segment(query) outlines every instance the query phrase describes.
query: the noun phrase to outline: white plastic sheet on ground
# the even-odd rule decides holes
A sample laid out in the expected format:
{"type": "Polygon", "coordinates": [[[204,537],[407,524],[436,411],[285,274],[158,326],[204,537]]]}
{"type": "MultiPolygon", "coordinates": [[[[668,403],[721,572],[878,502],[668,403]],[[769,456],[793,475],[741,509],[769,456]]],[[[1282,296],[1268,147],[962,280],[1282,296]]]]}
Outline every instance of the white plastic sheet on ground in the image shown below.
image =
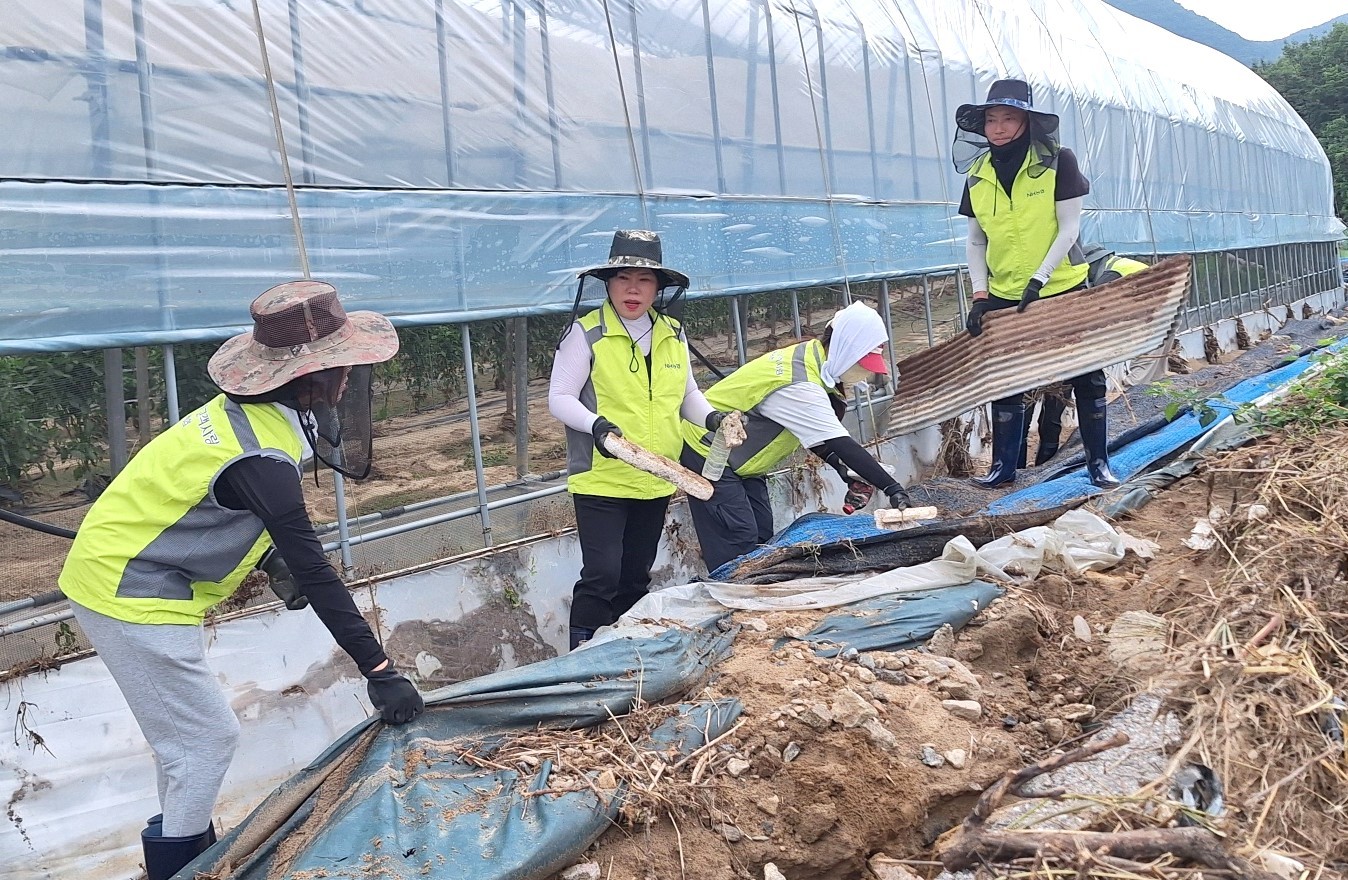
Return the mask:
{"type": "Polygon", "coordinates": [[[694,582],[649,594],[625,614],[612,629],[601,630],[599,637],[629,635],[632,627],[655,621],[695,625],[730,610],[785,611],[836,607],[879,596],[961,585],[981,577],[1011,582],[1032,579],[1045,569],[1075,573],[1109,568],[1121,561],[1130,539],[1095,514],[1079,510],[1065,513],[1050,525],[1032,528],[1000,538],[977,549],[962,535],[949,541],[939,559],[870,576],[805,578],[772,584],[751,585],[721,582],[694,582]]]}

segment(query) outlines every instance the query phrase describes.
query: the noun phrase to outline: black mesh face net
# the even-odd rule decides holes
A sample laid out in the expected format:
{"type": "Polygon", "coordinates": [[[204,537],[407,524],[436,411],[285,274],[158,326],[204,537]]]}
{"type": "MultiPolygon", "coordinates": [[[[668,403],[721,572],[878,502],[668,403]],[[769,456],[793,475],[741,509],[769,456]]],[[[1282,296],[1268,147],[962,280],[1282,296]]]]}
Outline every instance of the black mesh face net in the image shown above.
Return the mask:
{"type": "Polygon", "coordinates": [[[372,464],[372,365],[359,365],[348,368],[341,366],[309,375],[308,401],[301,395],[301,421],[316,458],[331,469],[349,478],[359,480],[368,477],[372,464]]]}
{"type": "MultiPolygon", "coordinates": [[[[965,119],[964,124],[970,125],[969,129],[957,124],[955,137],[952,146],[952,160],[958,174],[967,174],[977,160],[991,149],[991,145],[982,130],[981,110],[976,119],[965,119]]],[[[1029,133],[1032,144],[1036,145],[1042,158],[1047,159],[1057,154],[1061,146],[1059,140],[1059,120],[1054,116],[1044,114],[1030,113],[1028,120],[1029,133]]],[[[1039,177],[1045,170],[1042,165],[1034,164],[1030,170],[1031,177],[1039,177]]]]}

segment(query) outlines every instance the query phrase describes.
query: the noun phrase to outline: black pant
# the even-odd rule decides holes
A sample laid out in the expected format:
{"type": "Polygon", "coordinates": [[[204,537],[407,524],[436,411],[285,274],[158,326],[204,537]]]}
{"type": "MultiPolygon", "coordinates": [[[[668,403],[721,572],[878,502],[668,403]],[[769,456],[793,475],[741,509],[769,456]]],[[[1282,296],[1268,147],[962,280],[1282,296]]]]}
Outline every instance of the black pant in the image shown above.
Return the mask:
{"type": "Polygon", "coordinates": [[[593,629],[612,624],[648,592],[651,571],[663,529],[669,497],[644,500],[573,494],[578,534],[582,553],[581,577],[574,586],[570,618],[570,627],[593,629]]]}
{"type": "MultiPolygon", "coordinates": [[[[773,534],[773,519],[766,481],[764,477],[741,477],[728,468],[716,482],[713,497],[705,502],[689,497],[689,505],[702,556],[709,572],[770,540],[773,534]]],[[[705,459],[685,444],[679,461],[693,472],[701,472],[705,459]]]]}

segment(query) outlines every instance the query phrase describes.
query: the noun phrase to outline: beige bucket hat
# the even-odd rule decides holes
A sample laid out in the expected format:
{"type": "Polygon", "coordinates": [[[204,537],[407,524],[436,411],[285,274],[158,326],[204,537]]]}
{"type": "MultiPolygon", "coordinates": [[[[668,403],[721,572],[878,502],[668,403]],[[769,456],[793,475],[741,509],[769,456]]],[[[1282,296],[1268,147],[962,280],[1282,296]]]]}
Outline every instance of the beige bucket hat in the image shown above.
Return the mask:
{"type": "Polygon", "coordinates": [[[335,367],[380,363],[389,360],[399,349],[398,333],[386,317],[371,311],[346,312],[333,285],[320,281],[304,280],[287,282],[267,290],[253,301],[250,308],[254,329],[227,340],[210,359],[207,370],[211,378],[224,392],[241,395],[254,395],[273,390],[298,377],[335,367]]]}

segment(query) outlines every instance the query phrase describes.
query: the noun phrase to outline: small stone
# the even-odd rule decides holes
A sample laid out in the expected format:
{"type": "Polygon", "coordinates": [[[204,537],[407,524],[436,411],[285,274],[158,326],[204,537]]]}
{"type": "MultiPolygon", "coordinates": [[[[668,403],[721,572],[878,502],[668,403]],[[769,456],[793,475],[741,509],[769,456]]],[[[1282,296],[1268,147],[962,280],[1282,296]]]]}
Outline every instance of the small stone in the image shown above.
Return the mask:
{"type": "Polygon", "coordinates": [[[861,654],[858,658],[857,662],[862,667],[873,671],[876,667],[875,658],[869,653],[867,654],[861,654]]]}
{"type": "Polygon", "coordinates": [[[897,747],[897,740],[894,734],[877,719],[872,719],[862,724],[861,729],[865,731],[872,742],[881,749],[892,750],[897,747]]]}
{"type": "Polygon", "coordinates": [[[877,710],[865,699],[849,688],[843,688],[835,694],[835,699],[830,709],[833,720],[847,728],[859,727],[867,721],[877,716],[877,710]]]}
{"type": "Polygon", "coordinates": [[[1079,640],[1087,643],[1091,642],[1093,637],[1090,625],[1082,616],[1078,615],[1073,618],[1073,627],[1074,633],[1079,640]]]}
{"type": "Polygon", "coordinates": [[[1051,742],[1056,743],[1062,741],[1066,734],[1066,722],[1060,718],[1049,718],[1044,720],[1043,725],[1044,734],[1051,742]]]}
{"type": "Polygon", "coordinates": [[[795,742],[789,742],[782,752],[782,761],[785,763],[791,763],[801,752],[801,746],[795,742]]]}
{"type": "Polygon", "coordinates": [[[834,720],[834,714],[828,707],[821,702],[815,702],[802,709],[798,715],[800,721],[815,730],[822,731],[827,730],[834,720]]]}
{"type": "Polygon", "coordinates": [[[849,646],[849,647],[843,649],[838,655],[840,659],[845,661],[854,660],[858,657],[859,653],[857,649],[849,646]]]}
{"type": "Polygon", "coordinates": [[[768,862],[764,866],[763,880],[788,880],[785,876],[777,867],[774,863],[768,862]]]}
{"type": "Polygon", "coordinates": [[[762,633],[767,632],[768,628],[766,621],[761,618],[746,618],[741,621],[742,625],[747,629],[756,632],[762,633]]]}
{"type": "Polygon", "coordinates": [[[897,685],[907,685],[910,681],[904,672],[881,668],[875,671],[878,680],[888,684],[897,685]]]}
{"type": "Polygon", "coordinates": [[[1072,703],[1063,706],[1061,710],[1062,717],[1068,721],[1077,722],[1088,720],[1095,715],[1095,707],[1089,704],[1081,703],[1072,703]]]}
{"type": "Polygon", "coordinates": [[[923,764],[929,767],[938,768],[944,765],[945,761],[944,757],[937,751],[935,744],[929,743],[925,743],[920,746],[920,759],[923,764]]]}
{"type": "Polygon", "coordinates": [[[777,816],[780,806],[780,795],[773,794],[756,801],[756,806],[767,815],[773,816],[777,816]]]}
{"type": "Polygon", "coordinates": [[[752,765],[750,762],[741,758],[732,758],[726,763],[727,771],[732,778],[738,778],[751,769],[752,765]]]}
{"type": "Polygon", "coordinates": [[[882,853],[877,853],[867,862],[870,870],[877,880],[922,880],[919,876],[897,861],[882,853]]]}
{"type": "Polygon", "coordinates": [[[974,700],[981,695],[981,688],[971,687],[968,683],[955,679],[944,679],[936,683],[936,689],[944,695],[953,700],[974,700]]]}
{"type": "Polygon", "coordinates": [[[616,775],[612,770],[605,769],[599,775],[596,780],[596,787],[603,791],[608,792],[615,791],[618,786],[616,775]]]}
{"type": "Polygon", "coordinates": [[[735,826],[731,824],[721,824],[714,829],[729,843],[736,843],[742,840],[744,836],[742,832],[735,826]]]}
{"type": "Polygon", "coordinates": [[[871,683],[875,681],[877,677],[875,672],[870,669],[863,667],[859,667],[855,673],[858,680],[863,683],[871,683]]]}
{"type": "Polygon", "coordinates": [[[1007,715],[1001,718],[1001,722],[1003,727],[1008,730],[1014,729],[1019,724],[1019,720],[1015,716],[1007,715]]]}
{"type": "Polygon", "coordinates": [[[968,721],[976,721],[981,718],[982,710],[980,703],[970,700],[943,700],[940,705],[957,718],[968,721]]]}
{"type": "Polygon", "coordinates": [[[944,753],[945,760],[955,769],[963,769],[967,763],[968,755],[967,751],[962,749],[952,749],[944,753]]]}
{"type": "Polygon", "coordinates": [[[954,653],[955,638],[954,631],[950,624],[946,623],[937,629],[927,643],[928,650],[934,655],[945,657],[951,657],[954,653]]]}
{"type": "Polygon", "coordinates": [[[602,874],[600,864],[592,862],[586,862],[574,865],[561,872],[559,880],[599,880],[602,874]]]}

